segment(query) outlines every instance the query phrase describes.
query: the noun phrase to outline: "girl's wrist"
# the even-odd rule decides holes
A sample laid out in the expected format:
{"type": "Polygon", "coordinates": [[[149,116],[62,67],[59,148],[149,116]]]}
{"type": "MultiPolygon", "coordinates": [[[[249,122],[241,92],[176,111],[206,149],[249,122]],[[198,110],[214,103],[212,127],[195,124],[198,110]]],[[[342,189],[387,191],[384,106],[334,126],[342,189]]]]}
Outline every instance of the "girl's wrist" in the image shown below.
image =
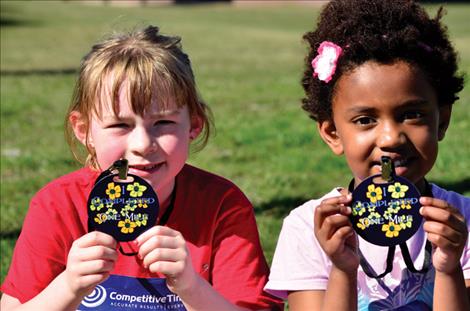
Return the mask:
{"type": "Polygon", "coordinates": [[[173,278],[169,277],[167,280],[170,290],[181,298],[181,297],[197,295],[202,281],[203,281],[201,277],[193,271],[192,276],[185,278],[173,278]]]}
{"type": "Polygon", "coordinates": [[[435,276],[436,278],[441,277],[443,278],[448,277],[454,278],[455,277],[459,277],[463,275],[463,271],[461,266],[459,262],[454,268],[447,271],[440,271],[436,269],[435,274],[435,276]]]}
{"type": "Polygon", "coordinates": [[[345,277],[349,279],[353,280],[357,279],[357,275],[358,267],[357,267],[354,269],[349,269],[345,270],[333,265],[331,270],[330,274],[335,274],[341,277],[345,277]]]}

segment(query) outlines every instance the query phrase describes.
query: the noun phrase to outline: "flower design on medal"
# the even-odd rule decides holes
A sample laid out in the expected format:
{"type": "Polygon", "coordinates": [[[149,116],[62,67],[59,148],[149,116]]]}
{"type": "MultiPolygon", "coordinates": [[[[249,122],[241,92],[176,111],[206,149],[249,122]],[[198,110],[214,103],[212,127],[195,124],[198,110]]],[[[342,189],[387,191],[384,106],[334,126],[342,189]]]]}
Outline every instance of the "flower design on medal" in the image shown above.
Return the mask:
{"type": "Polygon", "coordinates": [[[386,236],[387,237],[391,238],[396,237],[398,236],[401,229],[402,229],[401,226],[396,224],[392,221],[391,221],[387,224],[383,224],[382,227],[382,231],[384,231],[386,236]]]}
{"type": "Polygon", "coordinates": [[[129,233],[133,233],[134,229],[137,225],[136,223],[127,218],[127,219],[119,221],[118,223],[118,227],[121,228],[121,232],[125,234],[129,233]]]}
{"type": "Polygon", "coordinates": [[[109,183],[107,189],[106,188],[106,193],[109,197],[112,201],[113,200],[120,197],[121,195],[121,188],[119,185],[115,185],[114,182],[110,182],[112,183],[109,183]]]}
{"type": "Polygon", "coordinates": [[[147,215],[145,214],[139,214],[141,213],[137,214],[136,220],[135,222],[138,227],[142,226],[146,226],[147,224],[147,215]]]}
{"type": "Polygon", "coordinates": [[[399,182],[395,182],[393,185],[389,185],[387,190],[388,190],[389,193],[391,193],[392,198],[396,198],[396,199],[404,197],[409,188],[407,185],[403,185],[399,182]]]}
{"type": "Polygon", "coordinates": [[[140,199],[138,200],[137,201],[137,207],[140,208],[144,208],[144,209],[148,207],[147,203],[144,200],[140,199]]]}
{"type": "Polygon", "coordinates": [[[98,211],[104,207],[104,205],[100,198],[99,197],[95,197],[91,200],[90,209],[90,210],[94,211],[96,210],[98,211]]]}
{"type": "Polygon", "coordinates": [[[400,207],[402,208],[400,209],[404,209],[408,210],[411,209],[411,204],[405,200],[402,200],[401,203],[400,207]]]}
{"type": "Polygon", "coordinates": [[[379,187],[377,187],[373,184],[371,184],[367,187],[368,191],[365,197],[369,198],[370,202],[375,203],[378,201],[380,201],[382,198],[382,189],[379,187]]]}
{"type": "Polygon", "coordinates": [[[129,184],[126,189],[128,191],[130,191],[130,196],[133,197],[141,197],[147,188],[146,186],[142,185],[137,182],[132,183],[134,184],[129,184]]]}
{"type": "Polygon", "coordinates": [[[334,43],[327,41],[323,41],[317,50],[318,54],[312,61],[311,64],[314,71],[313,76],[316,77],[321,81],[328,83],[332,78],[336,70],[337,63],[338,59],[342,53],[342,48],[334,43]]]}
{"type": "Polygon", "coordinates": [[[363,206],[361,202],[357,201],[352,208],[352,213],[355,217],[357,215],[362,216],[362,215],[365,211],[365,207],[363,206]]]}
{"type": "Polygon", "coordinates": [[[412,222],[413,224],[412,218],[407,218],[406,220],[401,223],[400,224],[401,228],[404,229],[411,228],[412,226],[412,222]]]}
{"type": "Polygon", "coordinates": [[[363,230],[367,228],[368,226],[369,228],[370,222],[368,218],[363,218],[365,219],[361,219],[361,221],[357,223],[357,227],[363,230]]]}

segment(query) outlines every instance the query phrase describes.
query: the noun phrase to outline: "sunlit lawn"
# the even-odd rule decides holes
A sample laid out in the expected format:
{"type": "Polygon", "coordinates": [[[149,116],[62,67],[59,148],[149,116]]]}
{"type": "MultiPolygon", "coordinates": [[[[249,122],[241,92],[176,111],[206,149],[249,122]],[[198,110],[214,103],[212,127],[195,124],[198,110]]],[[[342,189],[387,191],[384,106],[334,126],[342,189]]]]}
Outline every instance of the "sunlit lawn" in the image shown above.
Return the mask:
{"type": "MultiPolygon", "coordinates": [[[[160,26],[163,33],[182,35],[184,47],[191,57],[201,93],[214,112],[217,132],[205,150],[191,156],[191,163],[229,178],[239,185],[254,204],[265,254],[271,260],[283,217],[300,203],[328,191],[334,186],[345,185],[350,178],[350,174],[342,158],[335,158],[317,136],[315,125],[300,108],[300,100],[303,94],[299,83],[305,49],[301,39],[303,33],[313,27],[318,10],[317,6],[268,6],[264,7],[219,5],[137,7],[90,6],[69,1],[29,2],[1,1],[1,144],[1,281],[5,277],[11,257],[11,253],[31,196],[45,183],[78,167],[73,161],[63,137],[63,117],[70,98],[75,77],[74,72],[81,58],[95,42],[114,29],[126,29],[152,24],[160,26]]],[[[461,92],[461,99],[454,108],[452,124],[444,141],[440,146],[440,156],[428,179],[470,196],[470,87],[461,92]]],[[[460,52],[462,69],[470,73],[470,5],[451,5],[445,18],[456,47],[460,52]]]]}

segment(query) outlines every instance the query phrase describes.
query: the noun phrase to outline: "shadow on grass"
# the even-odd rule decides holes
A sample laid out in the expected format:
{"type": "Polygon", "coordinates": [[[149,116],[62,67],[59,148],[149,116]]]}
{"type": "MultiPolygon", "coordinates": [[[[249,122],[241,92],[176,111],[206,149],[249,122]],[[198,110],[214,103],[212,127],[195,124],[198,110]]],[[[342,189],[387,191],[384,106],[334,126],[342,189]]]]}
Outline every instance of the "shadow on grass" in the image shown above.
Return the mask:
{"type": "Polygon", "coordinates": [[[299,206],[305,202],[309,200],[309,198],[301,197],[287,197],[283,198],[280,198],[272,200],[271,201],[262,203],[255,206],[255,214],[257,215],[261,214],[265,215],[269,215],[277,217],[284,217],[288,215],[290,211],[299,206]]]}
{"type": "MultiPolygon", "coordinates": [[[[267,215],[276,217],[280,218],[281,217],[283,218],[288,215],[290,211],[311,199],[306,197],[285,197],[281,198],[277,198],[267,202],[264,202],[255,206],[255,215],[267,215]]],[[[441,182],[437,180],[431,180],[430,182],[434,183],[440,187],[449,190],[462,194],[466,192],[470,191],[470,177],[458,181],[452,182],[441,182]]]]}
{"type": "Polygon", "coordinates": [[[449,190],[462,194],[462,193],[470,191],[470,177],[467,177],[462,180],[454,182],[441,182],[437,180],[431,180],[430,182],[434,183],[440,187],[449,190]]]}
{"type": "Polygon", "coordinates": [[[25,76],[38,75],[42,76],[51,75],[65,75],[74,74],[78,73],[76,68],[65,68],[63,69],[28,69],[22,70],[24,69],[16,70],[0,70],[0,75],[3,76],[25,76]]]}
{"type": "Polygon", "coordinates": [[[19,237],[21,230],[19,229],[15,230],[3,232],[0,232],[0,238],[1,240],[8,239],[17,239],[19,237]]]}

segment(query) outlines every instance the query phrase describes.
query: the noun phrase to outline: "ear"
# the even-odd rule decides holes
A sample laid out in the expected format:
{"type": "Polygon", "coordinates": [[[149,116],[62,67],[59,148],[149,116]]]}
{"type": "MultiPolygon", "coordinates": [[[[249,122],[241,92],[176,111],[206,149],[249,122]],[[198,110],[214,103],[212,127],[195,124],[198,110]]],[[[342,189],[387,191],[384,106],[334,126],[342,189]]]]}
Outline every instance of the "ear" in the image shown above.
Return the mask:
{"type": "Polygon", "coordinates": [[[85,146],[87,146],[87,142],[91,147],[93,147],[93,143],[89,137],[88,136],[88,127],[87,123],[85,119],[80,112],[76,111],[72,111],[69,116],[69,121],[72,127],[75,137],[85,146]]]}
{"type": "Polygon", "coordinates": [[[333,120],[327,120],[323,121],[318,121],[318,130],[320,135],[323,140],[330,148],[336,155],[342,155],[344,151],[342,141],[338,133],[333,120]]]}
{"type": "Polygon", "coordinates": [[[203,123],[202,119],[198,116],[195,116],[191,118],[191,127],[189,135],[191,141],[197,138],[202,131],[203,129],[203,123]]]}
{"type": "Polygon", "coordinates": [[[451,114],[452,110],[452,105],[448,104],[450,105],[444,105],[440,107],[439,108],[439,118],[438,137],[439,141],[443,140],[445,136],[445,134],[450,123],[451,114]]]}

